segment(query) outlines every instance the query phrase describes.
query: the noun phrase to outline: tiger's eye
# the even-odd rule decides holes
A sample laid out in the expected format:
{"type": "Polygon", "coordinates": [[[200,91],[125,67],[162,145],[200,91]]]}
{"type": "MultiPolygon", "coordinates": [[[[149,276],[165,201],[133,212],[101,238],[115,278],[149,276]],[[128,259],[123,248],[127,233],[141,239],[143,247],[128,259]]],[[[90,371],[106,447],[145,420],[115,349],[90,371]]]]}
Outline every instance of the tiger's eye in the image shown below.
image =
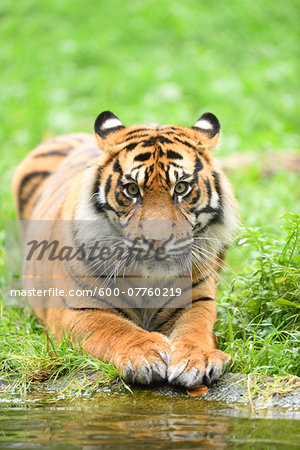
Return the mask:
{"type": "Polygon", "coordinates": [[[134,183],[131,183],[126,186],[127,193],[131,196],[135,197],[138,196],[140,191],[138,185],[134,183]]]}
{"type": "Polygon", "coordinates": [[[181,195],[185,193],[187,191],[188,187],[188,183],[184,182],[178,182],[175,187],[174,190],[177,194],[181,195]]]}

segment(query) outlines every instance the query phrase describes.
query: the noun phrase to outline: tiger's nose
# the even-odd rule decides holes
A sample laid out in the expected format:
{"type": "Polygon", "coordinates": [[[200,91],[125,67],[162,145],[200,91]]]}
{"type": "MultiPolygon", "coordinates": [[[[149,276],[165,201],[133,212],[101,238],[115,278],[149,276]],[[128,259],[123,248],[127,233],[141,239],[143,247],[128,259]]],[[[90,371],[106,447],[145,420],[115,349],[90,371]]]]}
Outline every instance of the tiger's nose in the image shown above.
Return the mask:
{"type": "Polygon", "coordinates": [[[150,243],[151,247],[155,250],[157,250],[159,248],[163,247],[166,243],[172,239],[172,236],[170,236],[170,237],[162,239],[148,239],[147,242],[150,243]]]}

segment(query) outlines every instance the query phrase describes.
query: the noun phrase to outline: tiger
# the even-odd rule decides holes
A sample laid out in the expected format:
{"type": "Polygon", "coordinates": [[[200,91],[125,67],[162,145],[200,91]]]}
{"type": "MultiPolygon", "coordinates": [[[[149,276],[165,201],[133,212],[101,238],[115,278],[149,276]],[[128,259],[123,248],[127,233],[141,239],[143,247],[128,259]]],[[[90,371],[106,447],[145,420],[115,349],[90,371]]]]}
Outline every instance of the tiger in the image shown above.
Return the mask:
{"type": "MultiPolygon", "coordinates": [[[[214,327],[217,318],[216,297],[217,287],[229,244],[238,222],[237,202],[230,183],[224,173],[213,161],[212,152],[219,140],[221,125],[213,113],[203,113],[192,127],[170,125],[146,124],[127,126],[111,111],[103,111],[94,122],[94,134],[76,133],[53,138],[40,144],[17,167],[13,180],[13,191],[18,218],[23,221],[56,221],[97,223],[100,218],[106,223],[106,231],[90,228],[91,241],[97,239],[98,231],[109,242],[112,230],[117,230],[126,247],[137,237],[169,255],[172,265],[163,261],[154,265],[159,273],[163,273],[167,265],[174,280],[180,275],[180,261],[185,254],[191,253],[191,303],[186,306],[134,308],[127,305],[120,307],[109,303],[104,307],[96,307],[97,299],[92,296],[90,304],[70,305],[64,298],[61,304],[49,308],[46,296],[44,304],[34,307],[34,312],[42,324],[53,333],[59,343],[68,332],[74,342],[80,341],[85,351],[94,357],[114,364],[126,382],[139,384],[166,383],[187,388],[202,384],[209,386],[218,379],[231,361],[231,357],[219,349],[214,327]],[[155,232],[155,226],[145,225],[157,221],[166,221],[171,224],[161,239],[155,232]]],[[[153,270],[143,262],[138,264],[141,271],[153,270]]]]}

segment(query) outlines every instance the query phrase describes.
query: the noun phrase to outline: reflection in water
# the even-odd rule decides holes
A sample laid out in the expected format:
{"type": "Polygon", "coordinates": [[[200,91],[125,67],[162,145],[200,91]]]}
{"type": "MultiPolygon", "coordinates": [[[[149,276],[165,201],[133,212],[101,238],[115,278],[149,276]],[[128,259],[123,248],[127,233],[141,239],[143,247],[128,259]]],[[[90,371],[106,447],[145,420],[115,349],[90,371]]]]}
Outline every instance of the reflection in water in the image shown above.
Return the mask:
{"type": "Polygon", "coordinates": [[[239,407],[206,401],[202,398],[189,398],[184,394],[165,391],[136,390],[134,395],[121,392],[98,393],[93,398],[65,399],[44,394],[38,397],[30,396],[24,403],[6,403],[0,399],[0,421],[2,433],[0,435],[0,448],[50,448],[57,447],[89,449],[106,448],[140,448],[144,446],[161,449],[170,448],[221,448],[248,446],[252,448],[273,448],[278,445],[287,448],[297,445],[300,439],[298,421],[290,419],[264,419],[260,417],[251,418],[248,409],[239,407]]]}

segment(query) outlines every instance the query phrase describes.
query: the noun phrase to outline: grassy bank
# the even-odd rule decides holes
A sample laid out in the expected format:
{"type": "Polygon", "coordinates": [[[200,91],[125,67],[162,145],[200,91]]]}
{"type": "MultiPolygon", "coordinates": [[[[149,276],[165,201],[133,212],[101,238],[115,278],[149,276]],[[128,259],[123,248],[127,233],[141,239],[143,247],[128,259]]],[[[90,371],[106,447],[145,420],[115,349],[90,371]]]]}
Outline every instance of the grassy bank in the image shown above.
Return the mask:
{"type": "Polygon", "coordinates": [[[294,214],[289,214],[282,217],[282,224],[279,234],[269,233],[258,227],[245,229],[240,235],[237,241],[237,247],[249,247],[254,254],[245,268],[232,277],[229,283],[223,286],[219,295],[219,320],[216,327],[222,349],[231,355],[234,360],[233,371],[248,373],[254,372],[263,373],[270,376],[277,375],[281,376],[291,374],[300,376],[300,226],[300,215],[294,214]]]}
{"type": "Polygon", "coordinates": [[[0,371],[0,381],[4,381],[3,388],[4,392],[8,389],[11,393],[25,393],[32,388],[47,383],[51,380],[55,384],[56,380],[63,381],[67,393],[81,394],[87,391],[94,391],[99,387],[114,384],[123,384],[118,370],[113,366],[104,362],[94,359],[84,352],[80,344],[75,347],[67,336],[58,346],[52,337],[46,334],[41,326],[33,316],[26,309],[8,308],[1,308],[1,319],[0,346],[1,350],[0,371]],[[91,380],[88,376],[92,374],[96,374],[91,380]]]}

